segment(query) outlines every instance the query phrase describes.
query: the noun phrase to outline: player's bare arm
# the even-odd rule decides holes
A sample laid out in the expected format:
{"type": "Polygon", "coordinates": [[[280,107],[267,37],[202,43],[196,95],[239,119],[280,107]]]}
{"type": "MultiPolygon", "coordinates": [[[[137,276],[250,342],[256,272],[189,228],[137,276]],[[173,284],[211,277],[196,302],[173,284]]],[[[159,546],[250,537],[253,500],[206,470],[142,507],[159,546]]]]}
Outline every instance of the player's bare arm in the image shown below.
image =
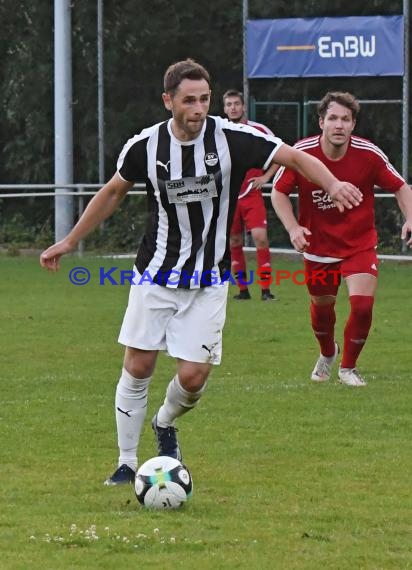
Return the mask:
{"type": "Polygon", "coordinates": [[[277,215],[287,231],[288,231],[291,243],[297,251],[301,253],[305,251],[310,244],[310,242],[306,240],[311,234],[310,230],[300,225],[294,214],[291,201],[288,195],[278,192],[274,187],[271,194],[271,198],[272,204],[277,215]]]}
{"type": "Polygon", "coordinates": [[[62,240],[56,243],[43,252],[40,257],[40,265],[52,271],[57,271],[60,266],[60,260],[61,256],[74,250],[80,240],[84,238],[115,211],[127,193],[133,185],[133,183],[125,181],[116,173],[110,180],[106,183],[93,198],[88,205],[80,219],[69,234],[62,240]]]}
{"type": "Polygon", "coordinates": [[[398,203],[400,209],[405,218],[405,221],[402,227],[401,234],[401,239],[406,240],[409,233],[409,238],[406,243],[410,247],[412,247],[412,190],[410,186],[404,183],[401,188],[395,193],[398,203]]]}
{"type": "Polygon", "coordinates": [[[349,182],[341,181],[336,178],[320,160],[304,152],[294,148],[284,143],[276,153],[274,157],[274,161],[287,167],[292,168],[323,189],[328,193],[340,212],[343,212],[345,208],[350,209],[360,204],[362,200],[362,194],[359,189],[349,182]]]}

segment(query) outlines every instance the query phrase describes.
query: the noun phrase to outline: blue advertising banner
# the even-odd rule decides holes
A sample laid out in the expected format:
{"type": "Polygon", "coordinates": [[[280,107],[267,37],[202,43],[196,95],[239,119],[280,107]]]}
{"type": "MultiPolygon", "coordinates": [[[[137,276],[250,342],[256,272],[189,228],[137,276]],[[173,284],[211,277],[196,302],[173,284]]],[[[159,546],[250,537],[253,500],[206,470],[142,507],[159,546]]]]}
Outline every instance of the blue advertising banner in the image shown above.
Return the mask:
{"type": "Polygon", "coordinates": [[[319,18],[305,19],[301,18],[268,20],[248,20],[247,25],[247,69],[249,78],[342,76],[402,76],[404,72],[404,17],[399,16],[387,16],[319,18]]]}

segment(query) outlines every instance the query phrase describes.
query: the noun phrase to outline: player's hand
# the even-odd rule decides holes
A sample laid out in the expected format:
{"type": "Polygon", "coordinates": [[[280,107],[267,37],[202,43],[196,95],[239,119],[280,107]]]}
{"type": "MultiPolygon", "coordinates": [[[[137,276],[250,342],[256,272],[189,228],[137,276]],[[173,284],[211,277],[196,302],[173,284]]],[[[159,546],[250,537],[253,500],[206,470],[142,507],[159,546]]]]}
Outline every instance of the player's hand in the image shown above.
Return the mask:
{"type": "Polygon", "coordinates": [[[294,247],[299,253],[303,253],[311,243],[305,237],[312,235],[309,229],[305,227],[297,225],[289,233],[291,242],[294,247]]]}
{"type": "Polygon", "coordinates": [[[50,271],[55,271],[59,270],[60,266],[60,258],[65,254],[70,252],[74,249],[75,245],[72,244],[65,239],[64,239],[51,246],[40,254],[40,265],[50,271]]]}
{"type": "Polygon", "coordinates": [[[406,244],[410,247],[412,247],[412,221],[407,221],[403,224],[401,232],[401,238],[402,240],[406,240],[408,236],[408,232],[409,234],[409,238],[406,242],[406,244]]]}
{"type": "Polygon", "coordinates": [[[263,185],[267,183],[266,177],[262,175],[262,176],[248,178],[248,182],[252,184],[252,188],[262,189],[263,185]]]}
{"type": "Polygon", "coordinates": [[[359,189],[352,184],[351,183],[337,180],[338,181],[334,182],[328,192],[333,202],[341,213],[346,209],[351,209],[355,206],[357,206],[363,201],[363,196],[359,189]]]}

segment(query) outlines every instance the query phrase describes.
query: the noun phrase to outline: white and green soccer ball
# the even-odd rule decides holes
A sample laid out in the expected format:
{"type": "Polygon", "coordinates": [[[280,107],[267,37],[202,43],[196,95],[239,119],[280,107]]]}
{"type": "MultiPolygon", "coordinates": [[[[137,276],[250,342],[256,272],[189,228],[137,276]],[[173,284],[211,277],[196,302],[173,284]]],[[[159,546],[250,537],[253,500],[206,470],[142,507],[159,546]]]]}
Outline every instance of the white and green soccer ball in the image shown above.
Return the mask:
{"type": "Polygon", "coordinates": [[[179,508],[191,497],[193,490],[193,483],[191,475],[187,467],[176,459],[166,456],[157,456],[150,459],[140,466],[136,474],[135,483],[135,493],[138,500],[142,505],[148,508],[161,510],[166,509],[175,509],[179,508]]]}

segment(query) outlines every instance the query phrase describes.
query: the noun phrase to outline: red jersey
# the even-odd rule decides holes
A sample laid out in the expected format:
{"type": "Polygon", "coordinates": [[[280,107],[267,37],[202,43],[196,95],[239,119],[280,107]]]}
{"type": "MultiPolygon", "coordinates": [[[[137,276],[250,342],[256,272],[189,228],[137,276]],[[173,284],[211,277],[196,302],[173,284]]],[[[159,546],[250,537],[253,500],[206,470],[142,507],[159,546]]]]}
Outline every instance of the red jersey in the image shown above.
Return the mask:
{"type": "MultiPolygon", "coordinates": [[[[260,176],[264,174],[264,169],[258,169],[254,168],[249,170],[248,170],[242,183],[239,194],[239,199],[245,196],[249,193],[251,189],[250,184],[250,178],[256,177],[260,176]]],[[[244,124],[246,124],[255,128],[266,134],[274,135],[274,133],[267,127],[263,124],[248,120],[241,122],[244,124]]]]}
{"type": "Polygon", "coordinates": [[[395,192],[406,182],[389,162],[384,152],[370,141],[356,136],[351,136],[346,154],[340,160],[332,161],[325,156],[320,146],[320,134],[299,141],[293,146],[320,159],[339,180],[350,182],[360,189],[363,195],[363,200],[360,205],[340,213],[328,194],[324,191],[295,171],[282,167],[277,172],[274,179],[274,188],[281,193],[289,194],[297,188],[299,196],[299,224],[309,229],[313,234],[307,238],[310,244],[305,252],[314,256],[343,259],[356,253],[373,248],[377,245],[377,234],[375,226],[374,203],[374,185],[378,186],[388,191],[395,192]]]}

